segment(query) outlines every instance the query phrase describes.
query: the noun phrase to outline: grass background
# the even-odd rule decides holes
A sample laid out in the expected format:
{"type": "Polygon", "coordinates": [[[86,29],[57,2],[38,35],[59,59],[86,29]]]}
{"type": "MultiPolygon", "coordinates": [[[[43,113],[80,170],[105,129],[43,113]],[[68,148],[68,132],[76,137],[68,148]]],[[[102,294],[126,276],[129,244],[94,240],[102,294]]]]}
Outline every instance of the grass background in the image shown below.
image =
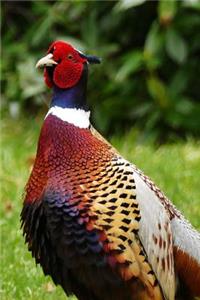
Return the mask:
{"type": "MultiPolygon", "coordinates": [[[[32,300],[45,299],[51,300],[55,299],[67,299],[60,288],[53,285],[50,278],[45,278],[40,267],[35,267],[35,263],[25,245],[20,228],[19,217],[22,205],[22,200],[23,188],[28,178],[31,166],[31,158],[35,155],[37,139],[41,123],[40,119],[31,119],[17,121],[5,119],[1,122],[1,222],[1,281],[0,296],[1,300],[23,300],[28,299],[32,300]]],[[[200,229],[200,191],[199,187],[200,169],[200,153],[199,149],[200,143],[192,140],[185,143],[156,147],[148,143],[148,145],[137,143],[138,137],[134,131],[130,131],[126,136],[117,137],[113,137],[111,141],[122,154],[128,159],[133,162],[154,180],[157,184],[177,206],[196,228],[200,229]]]]}

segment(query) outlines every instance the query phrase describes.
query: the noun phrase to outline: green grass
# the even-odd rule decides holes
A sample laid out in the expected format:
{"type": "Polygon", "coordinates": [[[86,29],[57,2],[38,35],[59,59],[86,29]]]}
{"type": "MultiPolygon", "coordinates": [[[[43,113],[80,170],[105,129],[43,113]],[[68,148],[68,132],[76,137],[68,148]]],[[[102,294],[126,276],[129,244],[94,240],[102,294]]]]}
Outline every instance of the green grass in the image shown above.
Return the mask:
{"type": "MultiPolygon", "coordinates": [[[[55,288],[48,277],[45,278],[40,267],[36,267],[34,262],[24,243],[20,226],[19,217],[22,205],[22,200],[23,188],[27,180],[30,170],[30,164],[28,162],[35,152],[37,139],[39,133],[40,121],[29,119],[31,120],[14,121],[2,120],[1,139],[2,152],[1,157],[1,248],[1,283],[0,296],[1,300],[23,300],[27,299],[32,300],[44,299],[57,300],[67,299],[60,287],[55,288]]],[[[199,187],[200,169],[200,158],[199,143],[191,142],[183,144],[161,146],[158,150],[154,146],[140,145],[135,144],[134,134],[130,133],[124,137],[118,138],[113,138],[112,142],[125,157],[133,162],[154,180],[157,184],[177,206],[191,222],[196,228],[200,229],[200,191],[199,187]]]]}

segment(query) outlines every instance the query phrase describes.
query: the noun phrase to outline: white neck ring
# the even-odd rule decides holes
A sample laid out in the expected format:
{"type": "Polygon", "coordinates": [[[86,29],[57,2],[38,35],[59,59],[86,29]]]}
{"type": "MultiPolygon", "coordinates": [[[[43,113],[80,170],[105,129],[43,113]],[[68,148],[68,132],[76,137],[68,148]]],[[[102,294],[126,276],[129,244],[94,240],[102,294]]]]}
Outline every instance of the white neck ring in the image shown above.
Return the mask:
{"type": "Polygon", "coordinates": [[[82,109],[72,108],[63,108],[58,106],[54,106],[50,108],[45,118],[46,119],[49,114],[53,115],[57,117],[63,121],[74,125],[80,128],[88,128],[90,124],[90,111],[86,111],[82,109]]]}

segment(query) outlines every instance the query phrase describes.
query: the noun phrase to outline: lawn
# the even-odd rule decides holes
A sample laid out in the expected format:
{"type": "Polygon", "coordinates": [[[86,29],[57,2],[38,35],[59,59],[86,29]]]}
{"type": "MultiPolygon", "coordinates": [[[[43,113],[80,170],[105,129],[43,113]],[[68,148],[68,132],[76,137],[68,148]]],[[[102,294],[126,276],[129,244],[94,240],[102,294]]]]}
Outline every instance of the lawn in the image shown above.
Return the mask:
{"type": "MultiPolygon", "coordinates": [[[[32,300],[44,299],[48,300],[67,299],[60,288],[53,285],[50,278],[45,278],[42,273],[40,267],[36,267],[34,262],[24,243],[20,226],[19,217],[22,205],[22,200],[23,188],[27,180],[30,171],[32,158],[36,149],[37,138],[41,122],[42,121],[30,119],[28,120],[14,121],[2,120],[1,125],[1,217],[1,282],[0,296],[1,300],[23,300],[27,299],[32,300]]],[[[151,145],[142,145],[136,144],[134,132],[122,137],[113,137],[112,142],[121,153],[128,159],[132,161],[154,180],[157,184],[177,206],[191,222],[196,228],[200,229],[200,190],[199,186],[200,170],[200,143],[192,141],[182,144],[170,145],[166,145],[156,148],[151,145]]]]}

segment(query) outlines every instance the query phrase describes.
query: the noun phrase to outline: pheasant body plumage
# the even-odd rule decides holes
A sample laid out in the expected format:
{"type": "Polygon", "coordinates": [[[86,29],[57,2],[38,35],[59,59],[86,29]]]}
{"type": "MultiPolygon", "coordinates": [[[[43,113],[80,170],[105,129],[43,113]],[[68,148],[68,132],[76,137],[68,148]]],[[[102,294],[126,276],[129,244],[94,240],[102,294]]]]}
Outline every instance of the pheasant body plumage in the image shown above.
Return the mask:
{"type": "MultiPolygon", "coordinates": [[[[185,288],[190,296],[200,294],[198,287],[200,281],[198,277],[194,289],[187,277],[188,272],[183,272],[182,260],[185,259],[190,274],[190,268],[198,275],[200,272],[198,257],[192,257],[193,263],[188,263],[190,255],[186,250],[180,255],[180,245],[174,244],[173,228],[179,225],[171,223],[175,218],[182,219],[181,215],[155,185],[139,170],[119,155],[116,150],[95,131],[89,123],[89,113],[85,105],[86,83],[85,76],[81,76],[79,81],[75,80],[74,86],[64,88],[66,77],[59,89],[61,77],[56,80],[56,87],[52,107],[46,117],[41,131],[35,163],[25,191],[24,205],[21,216],[24,235],[29,248],[38,263],[42,266],[44,273],[50,275],[55,283],[62,286],[67,295],[74,294],[81,300],[115,299],[120,300],[157,300],[166,299],[173,300],[179,290],[177,276],[179,276],[181,284],[186,284],[185,288]]],[[[55,70],[52,72],[49,59],[53,57],[48,55],[48,63],[45,68],[45,80],[53,84],[52,74],[59,74],[61,67],[53,63],[55,70]]],[[[197,232],[192,229],[194,234],[194,242],[198,247],[199,237],[197,232]]],[[[86,71],[85,58],[81,52],[81,61],[84,65],[83,70],[86,71]]],[[[53,52],[63,45],[53,43],[53,52]]],[[[93,63],[96,58],[88,57],[93,63]]],[[[184,300],[184,294],[179,297],[184,300]]],[[[67,61],[64,65],[67,69],[67,61]]],[[[81,69],[80,65],[76,72],[81,69]]]]}

